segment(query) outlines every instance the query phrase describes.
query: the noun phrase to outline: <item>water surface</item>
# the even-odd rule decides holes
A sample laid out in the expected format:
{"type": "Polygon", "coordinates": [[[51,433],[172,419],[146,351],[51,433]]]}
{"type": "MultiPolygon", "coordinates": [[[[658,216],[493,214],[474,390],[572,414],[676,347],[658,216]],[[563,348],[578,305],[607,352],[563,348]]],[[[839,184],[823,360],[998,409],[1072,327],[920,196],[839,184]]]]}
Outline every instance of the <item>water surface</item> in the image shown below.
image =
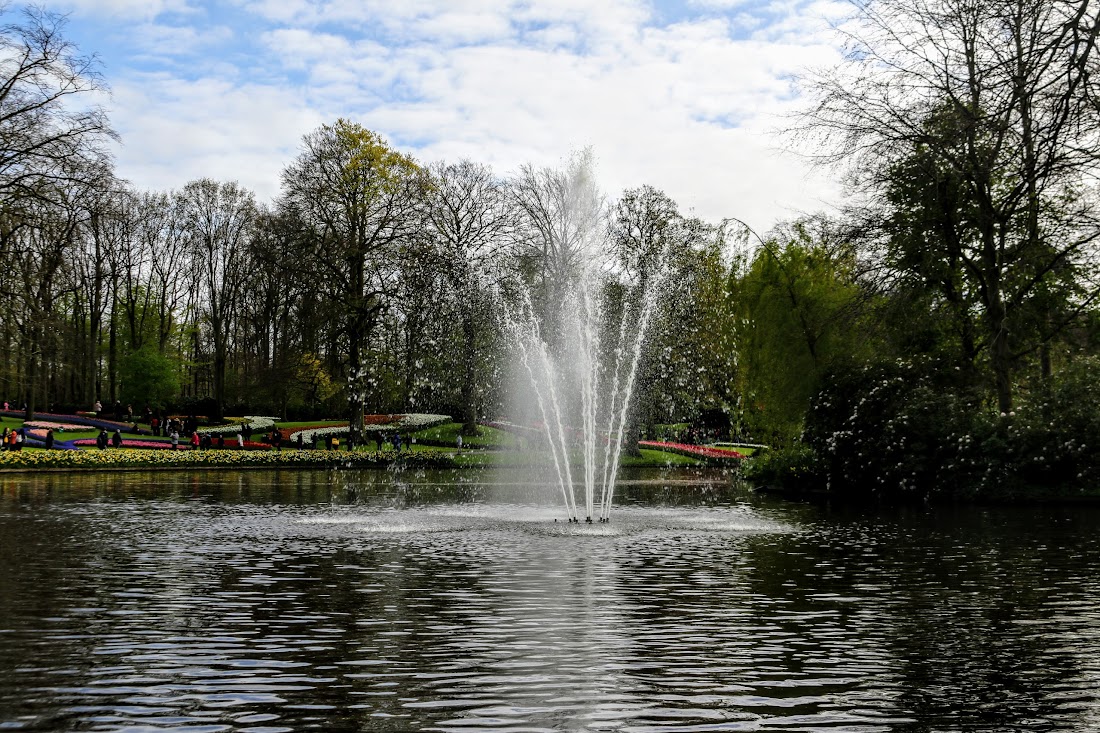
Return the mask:
{"type": "Polygon", "coordinates": [[[1094,508],[832,510],[754,498],[719,476],[672,474],[629,476],[609,525],[566,525],[558,496],[519,474],[483,481],[464,473],[238,472],[98,474],[0,478],[0,728],[31,730],[345,731],[923,731],[1088,730],[1100,728],[1100,514],[1094,508]]]}

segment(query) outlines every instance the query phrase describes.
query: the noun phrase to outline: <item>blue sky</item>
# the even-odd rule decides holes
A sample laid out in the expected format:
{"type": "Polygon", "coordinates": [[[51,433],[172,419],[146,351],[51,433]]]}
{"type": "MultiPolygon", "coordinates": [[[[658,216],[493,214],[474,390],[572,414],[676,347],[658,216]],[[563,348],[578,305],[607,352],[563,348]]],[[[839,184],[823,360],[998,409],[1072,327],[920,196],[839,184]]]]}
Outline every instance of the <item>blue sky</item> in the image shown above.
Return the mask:
{"type": "Polygon", "coordinates": [[[777,131],[800,102],[791,78],[803,68],[834,63],[840,51],[830,26],[849,10],[844,0],[407,0],[400,2],[349,0],[48,0],[46,7],[69,15],[67,34],[84,52],[98,55],[112,95],[105,103],[123,142],[116,152],[118,174],[142,188],[169,189],[201,176],[240,181],[266,200],[278,196],[279,172],[295,156],[302,135],[341,116],[384,134],[394,145],[424,161],[468,157],[491,165],[504,176],[522,164],[556,165],[581,146],[593,147],[604,192],[612,199],[625,188],[649,184],[665,190],[684,210],[712,221],[735,215],[763,232],[780,219],[827,208],[840,199],[839,189],[825,172],[808,169],[777,131]]]}

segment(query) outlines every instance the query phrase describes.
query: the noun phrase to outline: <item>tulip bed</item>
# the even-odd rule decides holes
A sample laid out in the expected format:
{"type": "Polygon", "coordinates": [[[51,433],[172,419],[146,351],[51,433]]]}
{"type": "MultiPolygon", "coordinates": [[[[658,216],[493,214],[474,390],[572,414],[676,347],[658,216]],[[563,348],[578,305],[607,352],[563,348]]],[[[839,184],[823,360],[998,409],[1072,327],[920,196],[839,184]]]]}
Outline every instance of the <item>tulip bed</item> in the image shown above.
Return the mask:
{"type": "Polygon", "coordinates": [[[656,441],[639,441],[638,446],[695,457],[722,460],[729,460],[744,459],[745,455],[735,450],[705,446],[656,441]]]}
{"type": "Polygon", "coordinates": [[[291,467],[366,468],[394,465],[413,468],[449,468],[455,466],[450,454],[439,452],[419,452],[398,454],[392,451],[345,452],[321,450],[246,451],[234,450],[154,450],[123,448],[95,451],[32,451],[0,452],[0,470],[57,469],[131,468],[276,467],[286,466],[291,467]]]}

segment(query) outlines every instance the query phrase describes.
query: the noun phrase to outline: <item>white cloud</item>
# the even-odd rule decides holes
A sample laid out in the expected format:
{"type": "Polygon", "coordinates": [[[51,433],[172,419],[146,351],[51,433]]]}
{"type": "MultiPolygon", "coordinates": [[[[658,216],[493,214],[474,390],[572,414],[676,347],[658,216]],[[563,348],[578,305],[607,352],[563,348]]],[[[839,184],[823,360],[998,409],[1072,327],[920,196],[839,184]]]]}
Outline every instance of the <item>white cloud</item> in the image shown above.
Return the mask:
{"type": "Polygon", "coordinates": [[[193,13],[194,9],[187,0],[46,0],[40,4],[52,10],[84,16],[102,17],[107,16],[139,21],[150,21],[166,13],[189,14],[193,13]]]}
{"type": "MultiPolygon", "coordinates": [[[[353,0],[253,0],[241,6],[263,18],[254,24],[268,29],[251,35],[261,46],[245,65],[189,82],[166,72],[153,77],[133,72],[115,80],[114,120],[126,144],[118,156],[120,174],[144,186],[173,187],[203,175],[236,179],[268,198],[277,194],[280,170],[294,157],[303,134],[340,116],[357,120],[423,160],[473,158],[506,173],[525,162],[554,166],[572,149],[592,144],[600,161],[600,174],[609,195],[646,183],[662,188],[686,208],[711,221],[734,214],[761,231],[800,210],[813,210],[838,197],[838,187],[781,150],[781,141],[771,132],[795,106],[790,77],[805,65],[826,65],[838,55],[824,31],[840,0],[772,0],[768,7],[741,5],[736,13],[707,13],[662,27],[636,2],[591,3],[587,0],[429,1],[369,5],[353,0]],[[754,25],[758,28],[748,39],[738,34],[754,25]]],[[[179,40],[193,49],[213,36],[183,31],[179,40]]]]}

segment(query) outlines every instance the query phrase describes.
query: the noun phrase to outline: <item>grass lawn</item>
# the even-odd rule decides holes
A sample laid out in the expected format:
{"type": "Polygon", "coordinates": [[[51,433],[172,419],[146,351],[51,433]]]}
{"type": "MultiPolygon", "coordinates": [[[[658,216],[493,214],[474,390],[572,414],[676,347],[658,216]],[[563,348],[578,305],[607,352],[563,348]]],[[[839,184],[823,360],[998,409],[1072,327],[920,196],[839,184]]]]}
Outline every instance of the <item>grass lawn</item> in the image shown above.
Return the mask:
{"type": "MultiPolygon", "coordinates": [[[[484,426],[479,426],[479,436],[463,436],[463,448],[504,448],[519,449],[523,446],[521,439],[517,436],[502,430],[484,426]]],[[[455,447],[457,438],[462,428],[462,423],[451,422],[414,433],[418,441],[429,440],[455,447]]]]}
{"type": "Polygon", "coordinates": [[[348,425],[348,420],[315,420],[313,421],[298,421],[276,422],[274,428],[281,429],[294,429],[306,427],[324,427],[343,426],[348,425]]]}
{"type": "MultiPolygon", "coordinates": [[[[552,465],[551,455],[545,451],[468,451],[464,450],[455,454],[455,464],[459,467],[548,467],[552,465]]],[[[631,456],[624,453],[620,455],[620,466],[636,468],[694,467],[706,465],[704,462],[688,456],[647,449],[643,449],[640,456],[631,456]]],[[[570,464],[579,467],[583,462],[580,456],[576,454],[570,464]]]]}

